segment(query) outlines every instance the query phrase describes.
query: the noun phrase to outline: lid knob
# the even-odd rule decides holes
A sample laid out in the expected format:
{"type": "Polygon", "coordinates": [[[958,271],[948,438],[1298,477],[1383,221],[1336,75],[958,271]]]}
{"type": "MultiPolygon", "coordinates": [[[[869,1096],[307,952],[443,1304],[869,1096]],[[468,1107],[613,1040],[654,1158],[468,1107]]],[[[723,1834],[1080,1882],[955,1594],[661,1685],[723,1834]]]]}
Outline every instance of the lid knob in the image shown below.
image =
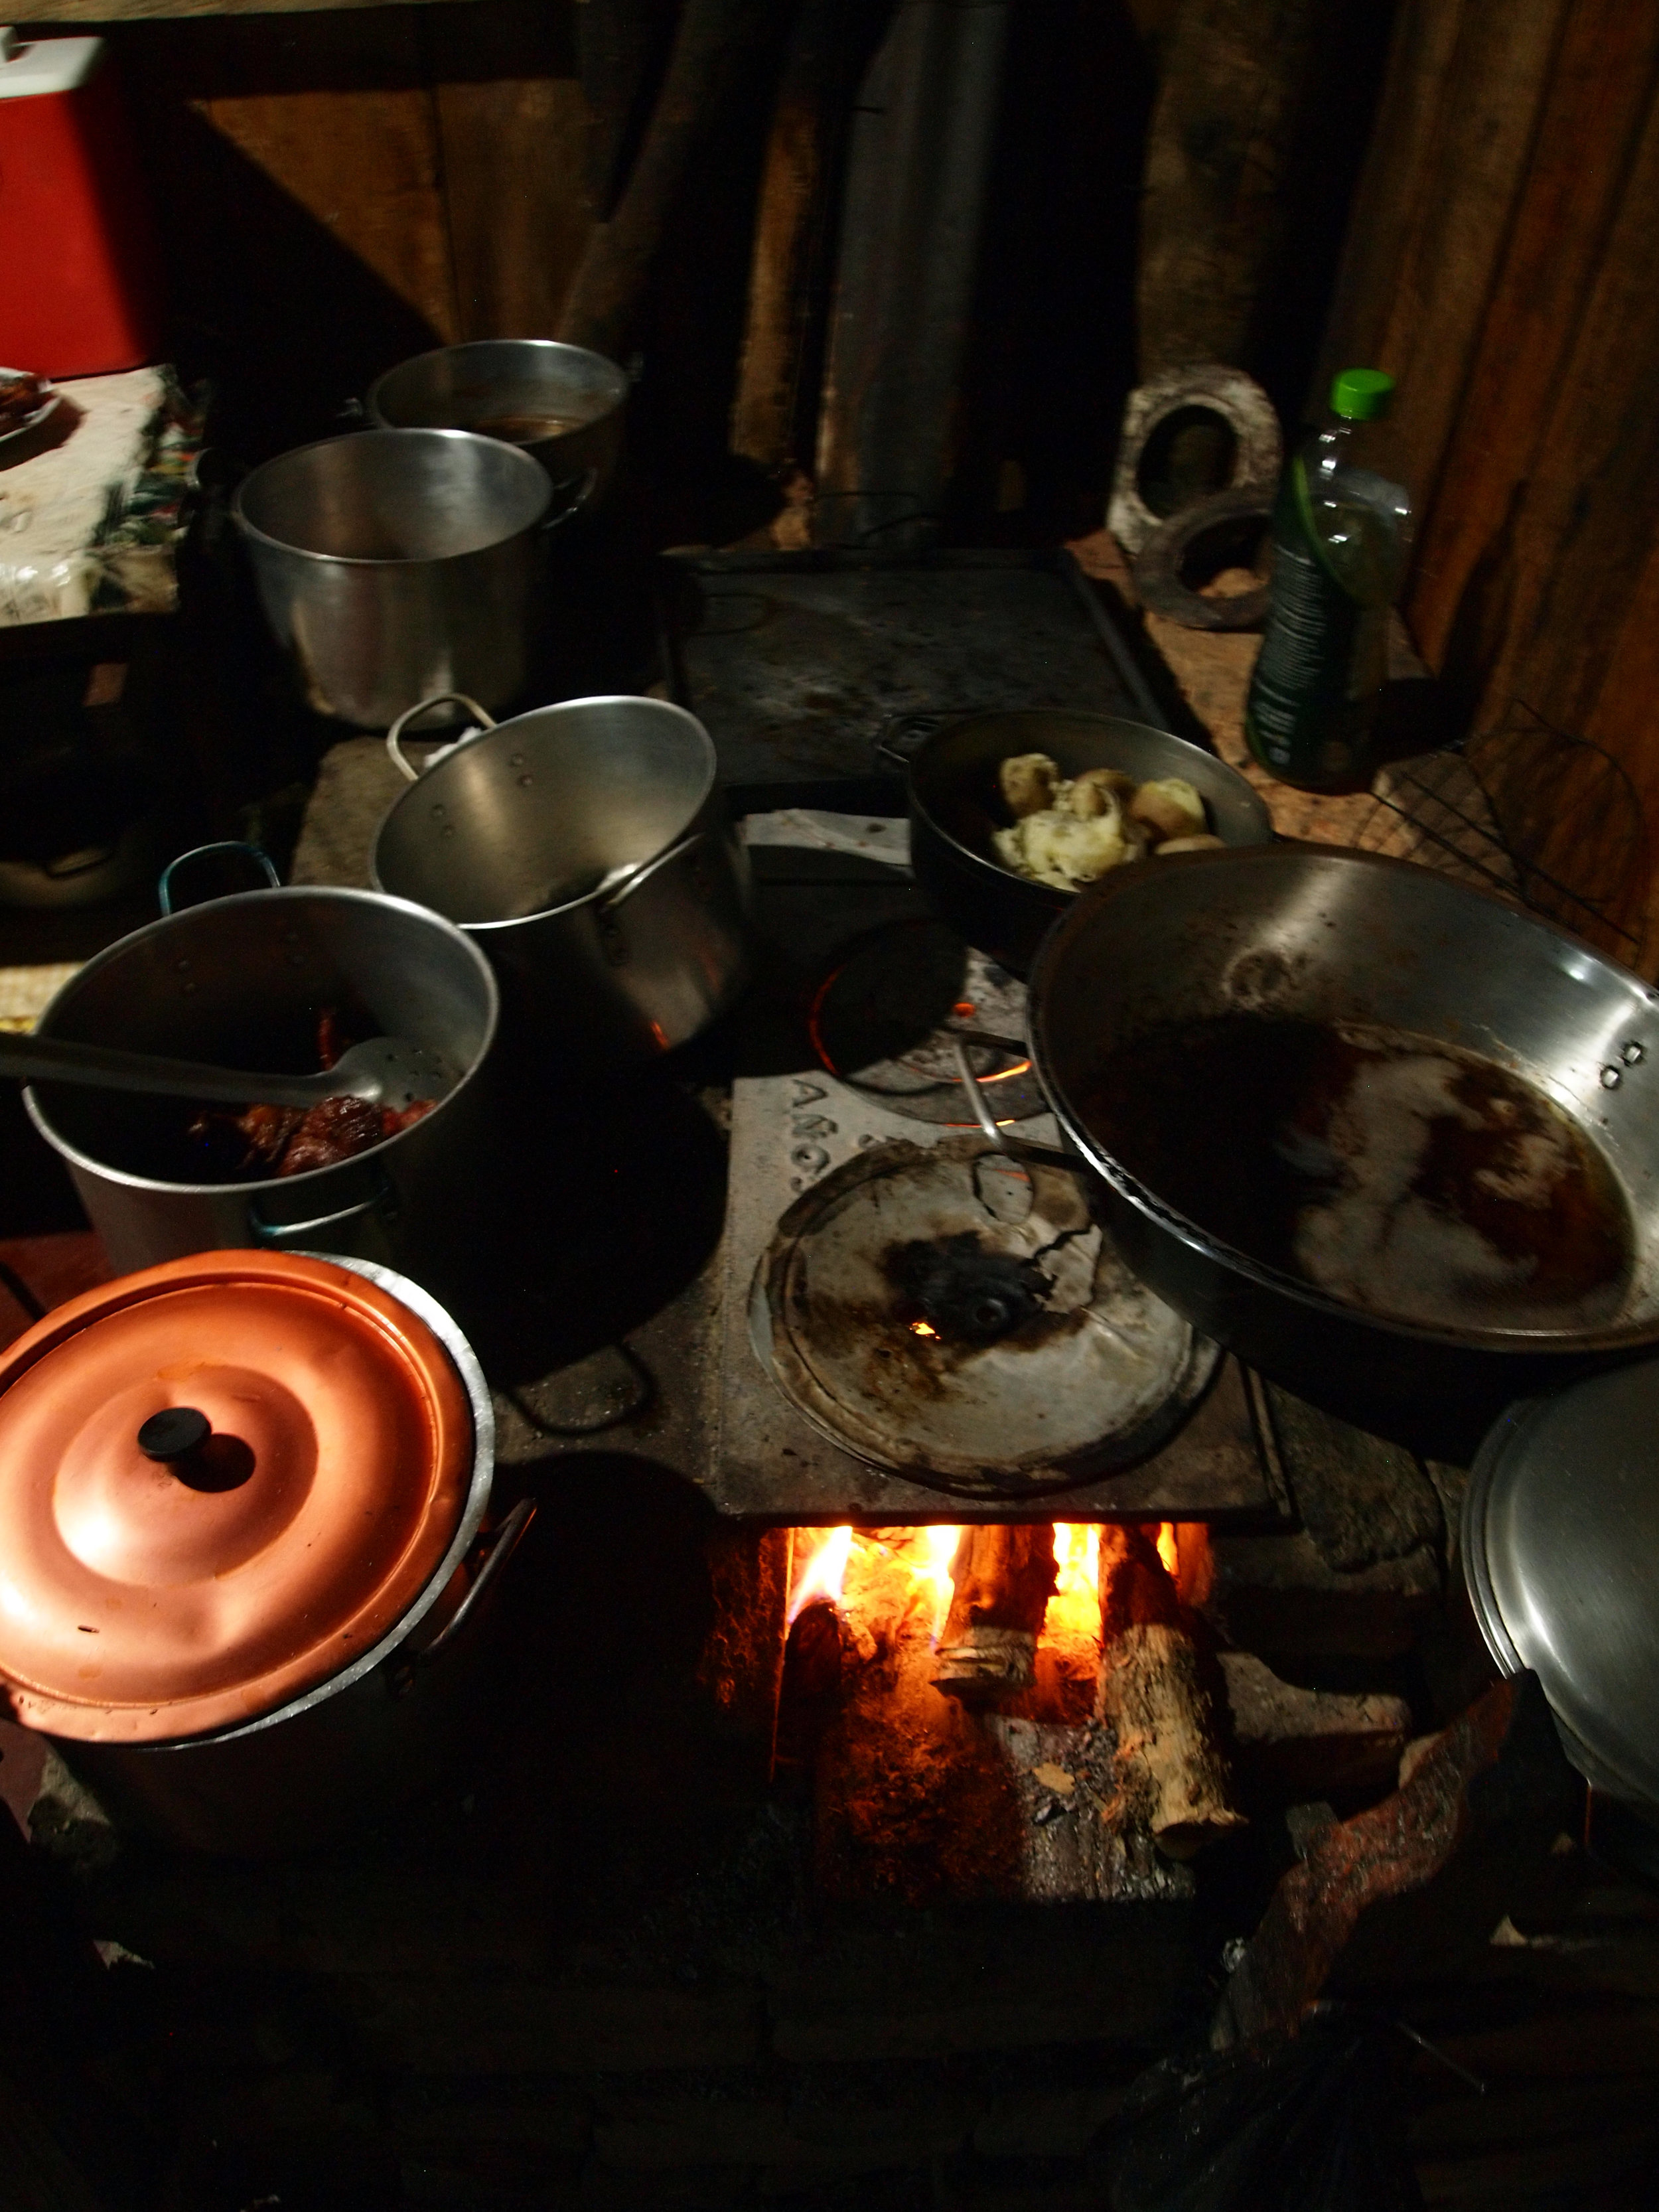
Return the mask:
{"type": "Polygon", "coordinates": [[[140,1449],[151,1460],[164,1464],[181,1460],[201,1449],[211,1434],[211,1425],[207,1416],[196,1408],[186,1407],[167,1407],[148,1418],[138,1429],[137,1439],[140,1449]]]}

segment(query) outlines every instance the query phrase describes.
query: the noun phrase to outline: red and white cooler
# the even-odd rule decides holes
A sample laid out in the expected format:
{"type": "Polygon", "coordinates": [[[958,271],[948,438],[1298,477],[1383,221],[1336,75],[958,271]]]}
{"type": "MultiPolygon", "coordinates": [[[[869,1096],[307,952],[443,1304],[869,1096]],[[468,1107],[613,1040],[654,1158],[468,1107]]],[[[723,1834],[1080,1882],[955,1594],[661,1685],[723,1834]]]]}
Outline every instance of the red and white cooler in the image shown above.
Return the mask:
{"type": "Polygon", "coordinates": [[[8,26],[0,29],[0,365],[58,379],[128,369],[155,359],[159,343],[159,288],[154,232],[135,146],[102,39],[58,36],[28,42],[8,26]]]}

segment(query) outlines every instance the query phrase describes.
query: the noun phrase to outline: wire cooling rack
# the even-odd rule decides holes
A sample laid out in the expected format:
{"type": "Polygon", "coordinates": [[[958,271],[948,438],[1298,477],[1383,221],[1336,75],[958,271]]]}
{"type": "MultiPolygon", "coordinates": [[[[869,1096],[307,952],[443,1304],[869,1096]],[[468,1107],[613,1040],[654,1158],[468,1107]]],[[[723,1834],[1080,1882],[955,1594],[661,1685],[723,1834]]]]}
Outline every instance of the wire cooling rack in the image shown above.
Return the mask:
{"type": "Polygon", "coordinates": [[[1498,725],[1452,747],[1391,763],[1381,771],[1372,787],[1372,804],[1351,836],[1356,847],[1415,860],[1485,885],[1571,929],[1641,973],[1644,969],[1650,856],[1642,804],[1626,770],[1600,746],[1558,729],[1518,700],[1498,725]]]}

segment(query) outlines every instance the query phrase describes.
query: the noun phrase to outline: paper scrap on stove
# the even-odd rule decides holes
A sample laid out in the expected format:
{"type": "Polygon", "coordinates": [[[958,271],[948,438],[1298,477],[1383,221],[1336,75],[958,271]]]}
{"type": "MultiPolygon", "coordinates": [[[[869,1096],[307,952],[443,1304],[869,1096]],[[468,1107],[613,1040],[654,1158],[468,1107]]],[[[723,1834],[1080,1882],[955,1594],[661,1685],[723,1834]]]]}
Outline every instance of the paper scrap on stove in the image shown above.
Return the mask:
{"type": "Polygon", "coordinates": [[[743,833],[746,844],[802,848],[857,854],[900,868],[909,866],[909,825],[908,820],[800,808],[787,808],[771,812],[750,814],[744,818],[743,833]]]}

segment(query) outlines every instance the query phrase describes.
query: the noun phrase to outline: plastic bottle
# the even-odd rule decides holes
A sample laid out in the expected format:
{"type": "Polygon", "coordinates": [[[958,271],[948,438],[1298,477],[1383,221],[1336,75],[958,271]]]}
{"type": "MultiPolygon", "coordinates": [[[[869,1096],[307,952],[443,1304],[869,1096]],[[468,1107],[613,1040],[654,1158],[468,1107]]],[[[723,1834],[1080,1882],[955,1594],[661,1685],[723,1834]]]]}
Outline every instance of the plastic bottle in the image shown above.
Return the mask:
{"type": "Polygon", "coordinates": [[[1368,466],[1369,427],[1387,414],[1394,380],[1378,370],[1350,368],[1336,376],[1331,392],[1332,424],[1310,438],[1286,466],[1273,514],[1271,608],[1246,703],[1245,731],[1252,755],[1274,778],[1307,791],[1362,790],[1370,781],[1371,738],[1386,670],[1389,613],[1403,574],[1413,524],[1406,489],[1368,466]]]}

